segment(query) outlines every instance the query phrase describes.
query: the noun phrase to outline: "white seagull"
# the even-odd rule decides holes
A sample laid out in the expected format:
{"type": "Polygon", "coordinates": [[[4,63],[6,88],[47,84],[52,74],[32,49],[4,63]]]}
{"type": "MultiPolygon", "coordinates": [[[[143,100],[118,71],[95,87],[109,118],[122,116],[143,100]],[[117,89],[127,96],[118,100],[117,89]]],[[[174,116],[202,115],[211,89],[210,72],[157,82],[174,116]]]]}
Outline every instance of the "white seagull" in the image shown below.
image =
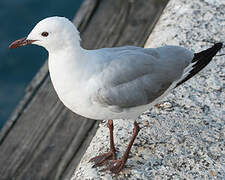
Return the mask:
{"type": "Polygon", "coordinates": [[[144,48],[132,46],[128,46],[90,50],[83,49],[80,45],[81,38],[77,29],[69,20],[63,17],[49,17],[39,22],[33,29],[27,37],[17,40],[8,47],[13,48],[30,44],[35,44],[44,47],[49,53],[49,69],[51,80],[59,98],[67,108],[76,113],[89,118],[99,120],[107,119],[110,136],[110,151],[95,157],[90,160],[95,163],[94,167],[102,165],[108,160],[110,160],[105,170],[109,170],[114,173],[120,172],[123,168],[127,160],[130,150],[139,131],[139,126],[135,121],[141,113],[149,109],[154,105],[171,90],[188,80],[205,67],[222,47],[222,43],[217,43],[212,47],[199,53],[194,53],[185,48],[177,46],[166,46],[155,48],[144,48]],[[113,137],[113,124],[112,119],[130,119],[134,121],[134,126],[131,139],[125,152],[120,159],[116,159],[116,155],[113,137]]]}

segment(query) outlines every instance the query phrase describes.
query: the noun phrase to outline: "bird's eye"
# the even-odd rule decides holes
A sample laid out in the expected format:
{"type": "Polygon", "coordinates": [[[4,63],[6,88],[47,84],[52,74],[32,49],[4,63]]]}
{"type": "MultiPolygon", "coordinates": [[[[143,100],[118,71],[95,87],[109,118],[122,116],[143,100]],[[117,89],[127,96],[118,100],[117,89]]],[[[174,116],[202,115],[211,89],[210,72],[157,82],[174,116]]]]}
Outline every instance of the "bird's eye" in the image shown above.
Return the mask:
{"type": "Polygon", "coordinates": [[[46,37],[50,34],[47,32],[42,32],[42,34],[40,34],[44,37],[46,37]]]}

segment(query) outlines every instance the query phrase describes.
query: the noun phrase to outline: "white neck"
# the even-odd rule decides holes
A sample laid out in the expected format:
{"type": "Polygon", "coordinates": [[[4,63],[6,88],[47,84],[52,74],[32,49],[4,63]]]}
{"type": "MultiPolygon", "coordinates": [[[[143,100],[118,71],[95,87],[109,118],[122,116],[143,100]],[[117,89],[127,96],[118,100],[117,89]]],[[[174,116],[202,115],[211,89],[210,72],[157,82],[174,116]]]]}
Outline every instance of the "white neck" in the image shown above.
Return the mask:
{"type": "Polygon", "coordinates": [[[84,49],[79,46],[67,46],[67,48],[60,51],[60,50],[53,53],[50,50],[49,55],[49,70],[51,79],[54,87],[58,95],[67,93],[68,92],[72,90],[70,89],[74,89],[79,88],[76,86],[79,86],[78,81],[82,76],[84,68],[87,63],[88,62],[86,62],[88,58],[84,58],[87,56],[87,50],[84,49]]]}
{"type": "Polygon", "coordinates": [[[61,50],[62,51],[68,51],[78,53],[82,51],[83,49],[80,44],[80,40],[79,37],[80,39],[79,35],[77,38],[76,36],[72,38],[69,37],[71,36],[67,36],[67,38],[65,37],[62,42],[58,42],[54,44],[49,45],[45,47],[49,53],[49,55],[52,54],[59,54],[61,50]]]}

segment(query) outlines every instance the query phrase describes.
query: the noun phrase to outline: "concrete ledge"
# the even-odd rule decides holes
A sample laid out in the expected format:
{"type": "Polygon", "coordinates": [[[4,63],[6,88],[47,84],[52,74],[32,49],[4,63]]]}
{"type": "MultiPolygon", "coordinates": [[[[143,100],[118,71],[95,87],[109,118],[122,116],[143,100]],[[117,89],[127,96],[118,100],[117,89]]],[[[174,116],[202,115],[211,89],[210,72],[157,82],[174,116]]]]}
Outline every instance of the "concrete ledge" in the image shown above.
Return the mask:
{"type": "MultiPolygon", "coordinates": [[[[87,179],[215,179],[225,179],[225,102],[225,56],[217,56],[210,65],[191,80],[175,90],[169,95],[164,100],[160,107],[151,109],[143,114],[138,121],[142,128],[136,140],[126,166],[124,170],[118,175],[111,174],[110,172],[99,172],[99,168],[91,168],[92,164],[88,162],[90,158],[96,155],[107,151],[109,135],[105,122],[101,123],[98,130],[82,160],[76,170],[72,180],[87,179]]],[[[225,23],[224,18],[225,0],[170,0],[154,30],[146,43],[146,47],[156,47],[166,44],[181,45],[198,52],[213,45],[203,40],[219,42],[225,40],[225,23]]],[[[116,147],[119,151],[118,158],[122,155],[128,143],[132,130],[132,123],[124,120],[114,120],[115,127],[114,130],[116,147]]],[[[225,53],[223,48],[221,53],[225,53]]]]}

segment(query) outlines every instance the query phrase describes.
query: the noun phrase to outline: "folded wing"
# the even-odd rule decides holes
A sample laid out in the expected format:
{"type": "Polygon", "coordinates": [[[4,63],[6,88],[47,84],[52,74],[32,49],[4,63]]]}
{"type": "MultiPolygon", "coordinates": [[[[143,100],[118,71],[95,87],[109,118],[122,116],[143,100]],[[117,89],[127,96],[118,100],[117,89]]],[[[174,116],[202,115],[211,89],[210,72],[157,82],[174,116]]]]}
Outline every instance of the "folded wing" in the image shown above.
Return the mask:
{"type": "Polygon", "coordinates": [[[117,50],[117,53],[113,53],[113,59],[107,63],[101,72],[96,79],[100,80],[100,86],[92,97],[92,99],[95,103],[99,103],[104,106],[116,106],[120,108],[129,108],[142,105],[148,104],[152,102],[161,95],[171,86],[173,82],[177,81],[182,75],[184,69],[191,61],[192,55],[188,53],[186,49],[174,46],[165,46],[165,47],[154,49],[149,49],[139,48],[130,50],[128,49],[122,49],[121,52],[117,50]]]}

